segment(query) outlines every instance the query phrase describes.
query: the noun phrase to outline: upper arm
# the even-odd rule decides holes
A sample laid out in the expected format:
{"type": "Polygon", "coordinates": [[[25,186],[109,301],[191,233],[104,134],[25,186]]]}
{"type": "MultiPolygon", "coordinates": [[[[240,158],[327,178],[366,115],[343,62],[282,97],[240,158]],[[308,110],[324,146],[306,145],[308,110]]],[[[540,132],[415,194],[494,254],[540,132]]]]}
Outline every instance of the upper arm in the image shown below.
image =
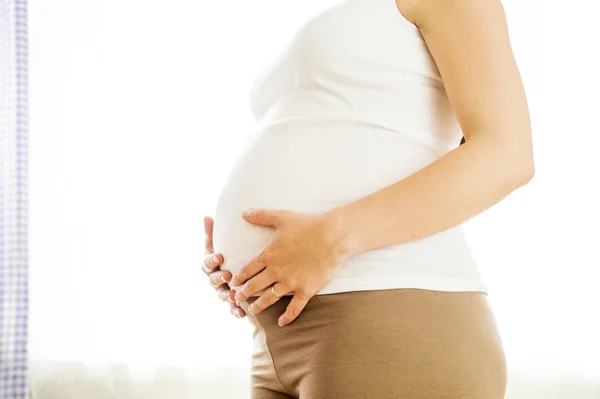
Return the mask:
{"type": "Polygon", "coordinates": [[[476,138],[493,140],[495,145],[501,145],[520,152],[528,162],[532,155],[531,132],[528,106],[519,71],[512,51],[504,9],[500,0],[397,0],[400,11],[412,22],[418,26],[441,75],[449,99],[467,142],[476,138]]]}

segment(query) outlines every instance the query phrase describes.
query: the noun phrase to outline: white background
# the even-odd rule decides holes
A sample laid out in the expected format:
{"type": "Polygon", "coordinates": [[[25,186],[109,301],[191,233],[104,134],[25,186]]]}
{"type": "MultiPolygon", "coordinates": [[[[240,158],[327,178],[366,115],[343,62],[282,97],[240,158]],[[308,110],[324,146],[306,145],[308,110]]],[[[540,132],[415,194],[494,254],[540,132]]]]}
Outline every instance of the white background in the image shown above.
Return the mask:
{"type": "MultiPolygon", "coordinates": [[[[256,125],[249,110],[249,86],[260,69],[270,62],[300,24],[335,1],[309,0],[298,2],[271,0],[220,2],[113,0],[87,2],[72,0],[30,1],[30,220],[31,280],[30,353],[35,393],[41,398],[152,398],[245,397],[252,333],[247,319],[234,319],[201,272],[204,239],[202,217],[213,213],[217,196],[231,165],[256,125]]],[[[496,206],[464,224],[481,268],[502,334],[510,367],[508,398],[600,398],[599,248],[599,193],[599,66],[592,37],[600,36],[596,15],[587,2],[504,0],[512,43],[528,96],[534,135],[536,174],[533,180],[496,206]]]]}

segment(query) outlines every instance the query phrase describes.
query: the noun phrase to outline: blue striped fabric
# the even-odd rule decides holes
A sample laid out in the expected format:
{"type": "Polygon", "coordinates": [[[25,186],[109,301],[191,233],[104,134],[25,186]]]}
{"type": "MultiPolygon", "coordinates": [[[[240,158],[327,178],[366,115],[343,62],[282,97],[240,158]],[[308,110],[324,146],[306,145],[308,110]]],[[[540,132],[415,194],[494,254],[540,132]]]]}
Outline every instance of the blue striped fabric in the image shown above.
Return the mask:
{"type": "Polygon", "coordinates": [[[24,399],[28,397],[27,365],[28,261],[27,234],[28,210],[27,205],[28,185],[28,46],[27,23],[27,0],[0,0],[0,399],[24,399]]]}

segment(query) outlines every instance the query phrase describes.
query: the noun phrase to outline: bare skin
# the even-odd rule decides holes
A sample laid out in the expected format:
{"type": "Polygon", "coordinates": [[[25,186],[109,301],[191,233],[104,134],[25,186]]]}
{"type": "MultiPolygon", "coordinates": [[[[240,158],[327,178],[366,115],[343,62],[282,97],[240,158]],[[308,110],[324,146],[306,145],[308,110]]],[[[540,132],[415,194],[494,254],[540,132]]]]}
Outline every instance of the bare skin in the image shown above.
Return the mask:
{"type": "Polygon", "coordinates": [[[242,308],[238,306],[234,298],[235,291],[229,289],[227,283],[231,281],[232,276],[230,272],[220,270],[220,266],[225,259],[221,253],[214,253],[213,238],[213,230],[214,220],[208,216],[204,216],[205,240],[205,256],[202,269],[207,275],[209,280],[209,284],[216,290],[220,299],[225,302],[228,302],[230,306],[230,311],[235,317],[242,318],[247,315],[242,308]]]}

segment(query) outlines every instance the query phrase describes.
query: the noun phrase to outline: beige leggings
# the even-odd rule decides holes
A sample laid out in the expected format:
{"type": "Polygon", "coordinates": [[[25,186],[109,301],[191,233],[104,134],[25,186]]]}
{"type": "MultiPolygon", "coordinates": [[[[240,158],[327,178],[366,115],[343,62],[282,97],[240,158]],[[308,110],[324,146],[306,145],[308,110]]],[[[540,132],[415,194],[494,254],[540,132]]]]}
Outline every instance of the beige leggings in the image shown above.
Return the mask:
{"type": "Polygon", "coordinates": [[[507,379],[506,359],[495,318],[484,293],[439,291],[410,288],[346,292],[314,296],[296,320],[284,327],[277,326],[277,319],[285,310],[292,296],[285,296],[255,316],[247,312],[247,306],[258,298],[254,297],[240,303],[253,327],[253,353],[251,359],[251,399],[476,399],[504,399],[507,379]]]}

